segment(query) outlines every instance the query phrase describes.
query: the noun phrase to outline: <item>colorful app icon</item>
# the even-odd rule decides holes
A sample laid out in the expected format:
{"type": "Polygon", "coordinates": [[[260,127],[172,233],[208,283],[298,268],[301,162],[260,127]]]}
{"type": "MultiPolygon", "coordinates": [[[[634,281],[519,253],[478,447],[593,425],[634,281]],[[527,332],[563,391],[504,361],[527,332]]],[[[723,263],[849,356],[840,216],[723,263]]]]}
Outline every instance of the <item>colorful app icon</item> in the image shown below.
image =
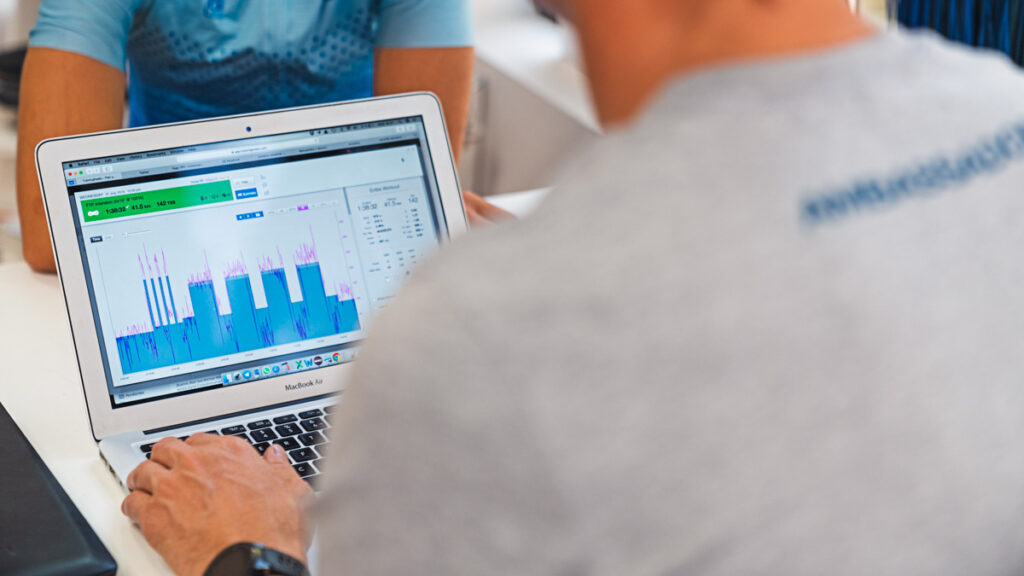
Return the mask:
{"type": "Polygon", "coordinates": [[[242,374],[238,372],[236,372],[235,374],[234,372],[233,378],[235,382],[238,382],[242,380],[242,374]]]}
{"type": "Polygon", "coordinates": [[[252,378],[252,373],[248,370],[242,371],[242,375],[245,380],[248,380],[252,378]]]}
{"type": "Polygon", "coordinates": [[[320,356],[316,356],[313,360],[313,361],[316,366],[320,366],[323,362],[323,360],[320,356]]]}
{"type": "Polygon", "coordinates": [[[334,353],[332,357],[332,361],[336,363],[338,363],[341,361],[341,357],[339,353],[334,353]]]}
{"type": "Polygon", "coordinates": [[[274,374],[278,374],[279,373],[281,369],[280,366],[276,365],[274,366],[273,366],[272,370],[274,374]]]}
{"type": "Polygon", "coordinates": [[[271,371],[270,367],[264,367],[263,366],[262,371],[264,375],[268,375],[272,372],[271,371]]]}
{"type": "Polygon", "coordinates": [[[231,384],[232,382],[230,374],[223,374],[222,378],[223,382],[223,384],[228,385],[226,384],[231,384]]]}

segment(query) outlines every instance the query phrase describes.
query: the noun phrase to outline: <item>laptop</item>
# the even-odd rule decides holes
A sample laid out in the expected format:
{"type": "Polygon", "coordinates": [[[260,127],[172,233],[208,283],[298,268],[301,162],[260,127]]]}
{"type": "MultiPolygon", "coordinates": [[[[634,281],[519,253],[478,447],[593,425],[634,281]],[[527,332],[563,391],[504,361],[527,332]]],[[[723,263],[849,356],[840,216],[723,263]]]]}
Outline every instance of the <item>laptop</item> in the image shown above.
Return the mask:
{"type": "Polygon", "coordinates": [[[242,437],[261,452],[276,442],[286,449],[298,474],[311,480],[319,474],[335,405],[374,315],[387,306],[418,263],[468,227],[440,105],[432,94],[407,95],[48,140],[36,150],[37,165],[93,435],[109,468],[123,482],[161,438],[204,432],[242,437]]]}

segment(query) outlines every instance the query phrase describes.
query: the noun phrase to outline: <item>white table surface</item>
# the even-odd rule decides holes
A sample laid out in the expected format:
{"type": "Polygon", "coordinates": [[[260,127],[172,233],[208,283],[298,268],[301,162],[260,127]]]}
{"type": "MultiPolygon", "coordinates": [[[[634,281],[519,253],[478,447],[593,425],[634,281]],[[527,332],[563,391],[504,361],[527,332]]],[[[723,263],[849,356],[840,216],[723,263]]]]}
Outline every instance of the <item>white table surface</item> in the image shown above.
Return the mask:
{"type": "MultiPolygon", "coordinates": [[[[119,564],[119,574],[157,576],[171,573],[166,564],[148,545],[140,534],[120,512],[120,505],[125,493],[101,459],[91,433],[60,285],[56,276],[33,273],[23,262],[0,264],[0,400],[119,564]]],[[[545,191],[533,191],[490,198],[492,202],[520,216],[528,214],[544,196],[545,191]]]]}
{"type": "Polygon", "coordinates": [[[60,286],[56,276],[35,274],[23,262],[0,264],[0,400],[117,561],[123,575],[151,575],[172,574],[165,563],[146,543],[139,532],[120,514],[119,507],[125,493],[101,459],[91,433],[60,286]]]}

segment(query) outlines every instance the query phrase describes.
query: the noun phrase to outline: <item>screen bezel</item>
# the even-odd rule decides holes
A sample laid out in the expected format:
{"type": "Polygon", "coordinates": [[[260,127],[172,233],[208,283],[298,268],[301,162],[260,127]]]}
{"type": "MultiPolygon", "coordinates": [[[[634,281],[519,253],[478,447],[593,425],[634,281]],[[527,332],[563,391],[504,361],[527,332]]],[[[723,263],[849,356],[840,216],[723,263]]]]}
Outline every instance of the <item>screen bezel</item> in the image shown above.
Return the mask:
{"type": "Polygon", "coordinates": [[[408,117],[421,115],[448,236],[443,242],[462,234],[468,229],[454,162],[439,100],[430,92],[403,95],[166,125],[52,139],[41,142],[36,149],[36,161],[57,264],[94,438],[98,440],[126,432],[163,428],[283,403],[295,402],[338,391],[352,369],[351,363],[154,401],[138,405],[113,408],[110,403],[101,349],[80,254],[71,202],[64,176],[63,162],[127,154],[142,151],[182,147],[408,117]],[[314,384],[287,391],[287,387],[310,381],[314,384]]]}

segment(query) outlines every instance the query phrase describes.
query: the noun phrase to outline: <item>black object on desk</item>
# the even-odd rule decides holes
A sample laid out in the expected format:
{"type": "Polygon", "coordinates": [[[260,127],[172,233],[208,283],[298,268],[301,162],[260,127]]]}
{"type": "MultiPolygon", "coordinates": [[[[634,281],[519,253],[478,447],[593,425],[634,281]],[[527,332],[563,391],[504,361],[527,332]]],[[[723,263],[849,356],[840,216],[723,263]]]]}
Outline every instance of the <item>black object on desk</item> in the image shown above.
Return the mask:
{"type": "Polygon", "coordinates": [[[4,576],[55,576],[59,575],[90,576],[106,576],[116,574],[116,563],[4,408],[0,404],[0,573],[4,576]]]}
{"type": "Polygon", "coordinates": [[[18,103],[19,92],[20,88],[20,80],[24,61],[27,51],[25,47],[20,48],[6,52],[0,53],[0,104],[16,107],[18,103]]]}

